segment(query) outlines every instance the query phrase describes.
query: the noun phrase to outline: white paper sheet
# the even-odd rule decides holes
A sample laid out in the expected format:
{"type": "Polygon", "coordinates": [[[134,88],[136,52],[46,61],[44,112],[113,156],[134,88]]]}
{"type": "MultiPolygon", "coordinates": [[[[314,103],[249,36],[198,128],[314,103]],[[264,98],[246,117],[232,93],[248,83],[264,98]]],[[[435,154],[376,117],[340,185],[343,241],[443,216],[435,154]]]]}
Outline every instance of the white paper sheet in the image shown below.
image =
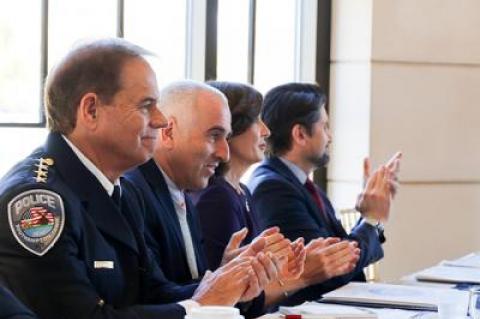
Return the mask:
{"type": "Polygon", "coordinates": [[[334,318],[339,317],[347,319],[352,318],[357,318],[374,319],[378,317],[372,312],[370,310],[353,307],[338,305],[323,304],[314,302],[306,302],[302,304],[294,307],[280,307],[279,312],[283,314],[292,314],[309,315],[316,318],[334,318]]]}
{"type": "Polygon", "coordinates": [[[480,268],[480,253],[476,252],[478,253],[472,253],[457,259],[453,260],[446,260],[441,263],[441,265],[448,266],[461,267],[476,268],[480,268]]]}
{"type": "Polygon", "coordinates": [[[437,313],[427,312],[411,311],[395,309],[373,309],[371,310],[377,314],[379,319],[420,319],[420,318],[424,319],[433,318],[437,319],[437,313]]]}
{"type": "Polygon", "coordinates": [[[476,268],[462,267],[457,267],[438,265],[418,272],[415,276],[417,280],[430,281],[440,282],[455,283],[469,283],[480,284],[480,269],[476,268]]]}
{"type": "Polygon", "coordinates": [[[307,302],[301,305],[293,307],[280,307],[280,313],[285,314],[299,314],[308,316],[310,318],[320,319],[325,318],[367,318],[390,319],[402,319],[421,318],[425,319],[430,318],[436,318],[436,313],[427,312],[411,311],[395,309],[380,309],[361,307],[357,307],[325,304],[314,302],[307,302]]]}
{"type": "Polygon", "coordinates": [[[347,302],[351,302],[369,304],[373,306],[384,305],[384,307],[414,308],[418,308],[436,310],[438,303],[443,300],[447,300],[455,303],[464,308],[466,314],[468,305],[468,292],[449,289],[445,289],[415,286],[407,286],[383,284],[351,283],[347,285],[324,295],[323,300],[343,303],[347,302]]]}

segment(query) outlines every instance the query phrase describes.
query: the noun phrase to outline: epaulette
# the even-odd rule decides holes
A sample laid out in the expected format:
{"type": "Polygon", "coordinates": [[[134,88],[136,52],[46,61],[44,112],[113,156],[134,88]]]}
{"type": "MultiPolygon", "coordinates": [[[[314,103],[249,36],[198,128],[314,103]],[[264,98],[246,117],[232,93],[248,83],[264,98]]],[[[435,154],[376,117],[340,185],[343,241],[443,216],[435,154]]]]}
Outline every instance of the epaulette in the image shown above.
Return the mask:
{"type": "MultiPolygon", "coordinates": [[[[46,185],[32,184],[28,183],[28,187],[15,195],[7,204],[7,213],[9,226],[13,236],[20,245],[28,251],[38,256],[42,256],[48,252],[55,244],[59,239],[65,224],[65,209],[62,198],[56,191],[46,188],[46,185]]],[[[29,167],[33,168],[35,183],[41,183],[46,184],[49,177],[49,170],[54,164],[54,159],[46,157],[32,157],[33,163],[29,163],[29,167]]]]}
{"type": "Polygon", "coordinates": [[[47,183],[48,173],[49,166],[52,166],[54,164],[54,160],[50,158],[44,158],[40,157],[35,161],[39,162],[33,165],[38,168],[37,169],[33,171],[36,175],[33,177],[37,183],[47,183]]]}
{"type": "Polygon", "coordinates": [[[7,208],[8,220],[13,236],[20,245],[32,253],[38,256],[43,256],[47,251],[51,249],[58,240],[63,230],[65,222],[65,210],[61,196],[55,192],[42,188],[28,189],[17,195],[8,203],[7,208]]]}

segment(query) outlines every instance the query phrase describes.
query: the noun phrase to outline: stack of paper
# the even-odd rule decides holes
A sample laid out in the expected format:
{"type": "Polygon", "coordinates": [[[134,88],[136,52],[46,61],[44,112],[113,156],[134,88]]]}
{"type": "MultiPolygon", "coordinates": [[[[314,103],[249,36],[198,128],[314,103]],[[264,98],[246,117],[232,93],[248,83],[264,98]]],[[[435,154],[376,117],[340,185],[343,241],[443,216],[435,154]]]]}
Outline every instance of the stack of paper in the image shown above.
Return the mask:
{"type": "Polygon", "coordinates": [[[334,319],[338,318],[345,319],[374,319],[378,318],[375,313],[365,309],[361,309],[354,307],[334,305],[322,304],[314,302],[306,302],[303,304],[298,306],[292,307],[280,307],[278,311],[282,314],[289,314],[302,315],[302,318],[307,317],[311,319],[334,319]]]}
{"type": "Polygon", "coordinates": [[[442,282],[449,283],[459,283],[480,284],[480,269],[476,268],[462,267],[454,267],[450,266],[438,265],[418,272],[415,276],[417,280],[424,281],[442,282]]]}
{"type": "Polygon", "coordinates": [[[288,314],[299,315],[307,319],[355,319],[362,318],[395,319],[428,318],[428,314],[434,314],[432,313],[421,313],[417,311],[412,311],[393,309],[379,309],[349,306],[325,304],[314,302],[305,302],[304,304],[293,307],[280,307],[279,312],[286,315],[288,314]]]}
{"type": "Polygon", "coordinates": [[[480,254],[478,253],[472,253],[455,260],[447,260],[442,262],[442,265],[447,266],[461,267],[474,268],[480,268],[480,254]]]}
{"type": "Polygon", "coordinates": [[[453,303],[457,304],[464,308],[466,314],[468,305],[468,292],[454,290],[416,286],[407,286],[383,284],[351,283],[347,285],[329,293],[325,294],[321,302],[345,304],[352,305],[372,307],[389,308],[412,310],[416,310],[437,311],[437,305],[443,300],[448,300],[453,303]]]}

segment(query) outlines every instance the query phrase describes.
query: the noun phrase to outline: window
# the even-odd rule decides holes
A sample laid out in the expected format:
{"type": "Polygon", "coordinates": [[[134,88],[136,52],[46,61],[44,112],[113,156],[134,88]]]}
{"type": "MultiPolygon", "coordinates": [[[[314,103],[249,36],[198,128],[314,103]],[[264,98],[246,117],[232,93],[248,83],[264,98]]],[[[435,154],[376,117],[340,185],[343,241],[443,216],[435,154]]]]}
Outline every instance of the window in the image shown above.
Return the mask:
{"type": "MultiPolygon", "coordinates": [[[[316,0],[219,0],[218,4],[217,63],[217,79],[227,81],[251,82],[263,95],[274,86],[294,81],[302,81],[315,82],[317,20],[318,4],[316,0]]],[[[256,165],[252,165],[242,178],[243,182],[247,181],[256,165]]],[[[322,7],[330,12],[329,4],[325,2],[322,7]]]]}
{"type": "Polygon", "coordinates": [[[277,85],[294,81],[315,81],[315,46],[317,30],[317,1],[311,0],[219,0],[218,4],[217,65],[217,79],[228,81],[250,82],[263,93],[277,85]]]}
{"type": "MultiPolygon", "coordinates": [[[[119,30],[124,30],[125,37],[154,52],[160,57],[159,84],[185,77],[187,1],[153,0],[68,0],[8,0],[8,10],[0,10],[0,41],[2,49],[0,53],[0,177],[14,164],[43,142],[47,134],[42,109],[42,84],[47,69],[52,67],[74,44],[94,38],[111,37],[124,34],[119,30]]],[[[202,8],[200,0],[196,0],[194,11],[191,16],[198,15],[202,8]]]]}
{"type": "Polygon", "coordinates": [[[0,177],[4,175],[14,164],[32,152],[34,148],[41,145],[44,141],[47,135],[47,128],[35,128],[13,127],[0,127],[0,177]]]}
{"type": "MultiPolygon", "coordinates": [[[[263,93],[275,85],[291,81],[315,81],[315,70],[319,70],[315,49],[317,30],[317,4],[327,16],[320,19],[318,23],[329,24],[330,6],[329,1],[305,0],[107,0],[100,1],[90,0],[5,0],[8,9],[0,11],[0,131],[0,175],[44,140],[47,133],[42,108],[42,84],[47,71],[74,43],[91,38],[121,36],[148,49],[159,57],[154,60],[160,86],[168,82],[186,77],[202,80],[208,65],[208,74],[217,74],[216,78],[220,80],[250,82],[263,93]]],[[[325,46],[323,54],[327,67],[329,46],[325,46]]],[[[329,26],[325,30],[325,34],[329,34],[329,26]]],[[[328,73],[324,78],[328,80],[328,73]]]]}
{"type": "Polygon", "coordinates": [[[10,2],[8,9],[0,10],[0,123],[36,123],[40,122],[39,102],[41,101],[40,73],[41,67],[41,31],[39,27],[41,23],[41,1],[17,0],[10,2]]]}
{"type": "Polygon", "coordinates": [[[48,62],[49,68],[55,64],[71,47],[79,42],[93,38],[112,37],[116,35],[117,26],[116,22],[117,18],[117,0],[104,0],[100,1],[92,0],[73,1],[57,0],[49,0],[48,25],[48,62]]]}
{"type": "Polygon", "coordinates": [[[185,0],[125,0],[125,24],[124,28],[125,32],[124,37],[128,40],[140,45],[153,52],[156,56],[153,63],[157,72],[157,78],[160,86],[174,80],[185,78],[186,40],[186,26],[187,4],[185,0]]]}
{"type": "Polygon", "coordinates": [[[255,54],[254,85],[258,89],[264,93],[274,86],[295,80],[295,45],[296,1],[290,0],[262,0],[257,2],[256,19],[255,54]]]}
{"type": "Polygon", "coordinates": [[[249,1],[243,0],[220,0],[218,11],[218,45],[217,78],[221,80],[241,82],[247,82],[248,66],[248,49],[249,41],[248,37],[249,29],[249,1]]]}

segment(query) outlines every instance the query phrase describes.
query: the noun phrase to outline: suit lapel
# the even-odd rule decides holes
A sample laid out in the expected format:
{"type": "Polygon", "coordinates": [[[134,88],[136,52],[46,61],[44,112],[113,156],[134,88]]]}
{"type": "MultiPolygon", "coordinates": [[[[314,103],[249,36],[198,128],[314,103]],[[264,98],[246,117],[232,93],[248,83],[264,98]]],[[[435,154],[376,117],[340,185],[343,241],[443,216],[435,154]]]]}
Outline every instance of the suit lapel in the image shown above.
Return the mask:
{"type": "Polygon", "coordinates": [[[67,184],[81,200],[87,214],[90,215],[92,220],[98,229],[103,233],[123,244],[138,253],[136,242],[133,234],[128,223],[110,198],[105,190],[94,175],[85,167],[64,140],[60,134],[55,133],[51,133],[48,138],[47,143],[47,151],[53,158],[59,173],[67,184]]]}
{"type": "Polygon", "coordinates": [[[158,213],[166,213],[172,222],[176,239],[185,253],[185,244],[182,237],[181,232],[180,224],[178,218],[171,195],[166,182],[161,171],[157,166],[153,159],[140,166],[139,169],[149,185],[151,189],[153,189],[155,197],[157,198],[162,207],[158,209],[158,213]]]}
{"type": "MultiPolygon", "coordinates": [[[[320,209],[310,194],[305,187],[284,163],[277,157],[273,157],[266,160],[265,163],[296,186],[303,196],[308,207],[311,216],[317,223],[319,225],[333,231],[332,227],[332,223],[330,220],[326,220],[325,217],[329,218],[327,210],[324,214],[320,212],[320,209]]],[[[327,206],[324,199],[324,204],[325,210],[327,206]]],[[[322,200],[324,198],[322,195],[322,200]]]]}
{"type": "MultiPolygon", "coordinates": [[[[87,210],[92,216],[97,227],[104,233],[112,237],[128,246],[136,252],[138,253],[138,249],[135,237],[131,229],[132,226],[127,220],[124,215],[113,202],[103,188],[90,193],[90,198],[86,203],[87,210]]],[[[126,200],[126,194],[122,194],[122,209],[124,210],[129,209],[128,200],[126,200]]]]}
{"type": "Polygon", "coordinates": [[[206,257],[204,253],[200,231],[200,225],[198,221],[196,209],[187,193],[185,197],[186,202],[187,216],[187,221],[189,225],[190,230],[194,247],[197,264],[198,272],[201,277],[206,270],[207,264],[206,257]]]}
{"type": "Polygon", "coordinates": [[[348,235],[343,227],[341,223],[337,218],[335,214],[335,211],[330,202],[326,194],[321,190],[319,190],[319,193],[322,198],[322,199],[325,204],[326,213],[331,220],[331,227],[332,227],[335,234],[340,235],[340,237],[347,237],[348,235]]]}

